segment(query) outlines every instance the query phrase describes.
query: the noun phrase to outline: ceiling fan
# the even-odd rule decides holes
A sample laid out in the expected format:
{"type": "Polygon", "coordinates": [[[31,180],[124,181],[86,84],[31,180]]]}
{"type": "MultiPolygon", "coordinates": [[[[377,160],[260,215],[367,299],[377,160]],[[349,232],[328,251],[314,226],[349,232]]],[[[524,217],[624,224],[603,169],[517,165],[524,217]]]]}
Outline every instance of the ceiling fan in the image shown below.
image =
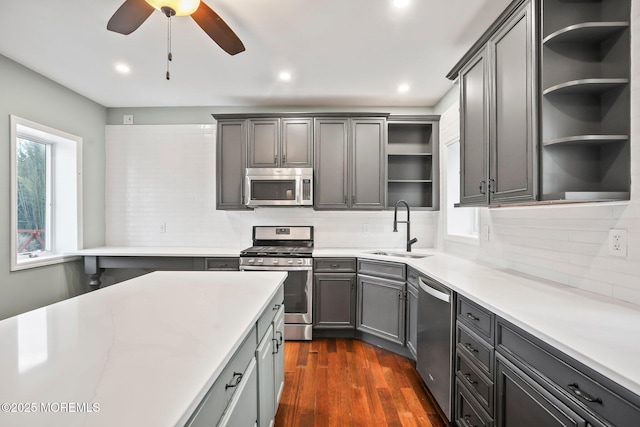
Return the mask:
{"type": "Polygon", "coordinates": [[[141,26],[144,22],[156,9],[162,11],[169,19],[173,16],[191,16],[196,22],[207,34],[213,40],[226,52],[231,55],[235,55],[245,50],[243,43],[228,25],[224,22],[220,16],[204,3],[199,0],[126,0],[110,19],[107,25],[108,30],[126,35],[131,33],[141,26]]]}

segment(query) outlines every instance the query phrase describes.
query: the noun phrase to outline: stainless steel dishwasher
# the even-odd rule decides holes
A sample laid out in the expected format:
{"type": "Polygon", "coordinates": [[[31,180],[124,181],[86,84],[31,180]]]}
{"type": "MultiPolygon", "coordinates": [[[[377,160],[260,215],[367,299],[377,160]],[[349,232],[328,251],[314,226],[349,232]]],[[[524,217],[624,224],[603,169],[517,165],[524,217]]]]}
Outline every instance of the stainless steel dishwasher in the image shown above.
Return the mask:
{"type": "Polygon", "coordinates": [[[418,304],[417,369],[431,393],[450,422],[451,417],[453,353],[454,295],[451,290],[427,277],[420,276],[419,280],[420,284],[418,304]]]}

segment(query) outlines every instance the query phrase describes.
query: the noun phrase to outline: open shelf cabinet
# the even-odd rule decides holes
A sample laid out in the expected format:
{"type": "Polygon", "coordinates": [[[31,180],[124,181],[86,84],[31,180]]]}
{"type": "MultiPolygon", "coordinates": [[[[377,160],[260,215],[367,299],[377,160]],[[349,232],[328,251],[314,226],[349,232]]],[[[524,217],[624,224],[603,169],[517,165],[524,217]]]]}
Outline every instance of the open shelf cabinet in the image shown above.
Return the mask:
{"type": "Polygon", "coordinates": [[[387,207],[392,209],[399,200],[404,200],[413,208],[438,210],[438,155],[439,116],[392,116],[388,120],[387,167],[387,207]]]}
{"type": "Polygon", "coordinates": [[[541,199],[594,200],[629,199],[630,178],[630,0],[542,0],[541,5],[541,129],[541,199]]]}

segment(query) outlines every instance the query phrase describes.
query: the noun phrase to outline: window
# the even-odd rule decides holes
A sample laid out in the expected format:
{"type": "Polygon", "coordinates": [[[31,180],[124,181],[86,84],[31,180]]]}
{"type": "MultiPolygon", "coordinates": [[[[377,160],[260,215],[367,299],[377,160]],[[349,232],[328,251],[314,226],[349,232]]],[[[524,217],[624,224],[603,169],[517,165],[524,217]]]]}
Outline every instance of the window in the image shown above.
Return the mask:
{"type": "Polygon", "coordinates": [[[479,209],[471,207],[461,207],[455,208],[454,204],[459,202],[460,198],[460,142],[457,138],[445,144],[446,179],[446,238],[450,240],[454,240],[477,244],[478,240],[479,216],[479,209]]]}
{"type": "Polygon", "coordinates": [[[81,248],[81,157],[82,139],[78,137],[11,115],[11,176],[12,180],[11,195],[12,210],[11,215],[12,233],[11,244],[11,271],[61,262],[69,258],[68,254],[81,248]]]}

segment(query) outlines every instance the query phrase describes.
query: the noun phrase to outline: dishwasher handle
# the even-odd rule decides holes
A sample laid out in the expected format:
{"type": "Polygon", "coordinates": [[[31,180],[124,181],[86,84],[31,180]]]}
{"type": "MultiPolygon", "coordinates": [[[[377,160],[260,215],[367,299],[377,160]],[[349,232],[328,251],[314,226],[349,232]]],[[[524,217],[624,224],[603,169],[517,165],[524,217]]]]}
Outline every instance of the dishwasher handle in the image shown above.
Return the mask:
{"type": "Polygon", "coordinates": [[[433,288],[419,276],[420,288],[428,294],[438,299],[447,303],[451,303],[451,294],[446,292],[441,291],[433,288]]]}

